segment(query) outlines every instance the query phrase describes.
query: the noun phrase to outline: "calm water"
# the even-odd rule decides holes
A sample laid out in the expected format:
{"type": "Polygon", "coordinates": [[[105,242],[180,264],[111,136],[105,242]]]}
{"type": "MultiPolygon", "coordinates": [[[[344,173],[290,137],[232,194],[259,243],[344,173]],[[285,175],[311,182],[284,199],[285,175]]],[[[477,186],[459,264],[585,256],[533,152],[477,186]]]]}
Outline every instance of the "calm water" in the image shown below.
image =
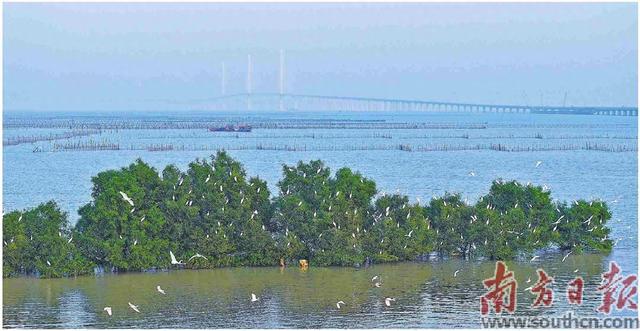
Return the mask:
{"type": "MultiPolygon", "coordinates": [[[[561,151],[526,152],[468,151],[407,152],[396,150],[322,151],[297,151],[237,150],[259,144],[274,146],[305,146],[309,149],[338,148],[408,144],[414,146],[454,145],[459,146],[498,143],[510,146],[541,147],[593,144],[637,147],[637,118],[558,115],[490,114],[351,114],[347,113],[253,114],[237,113],[224,116],[242,116],[244,120],[284,119],[294,123],[301,119],[340,119],[411,123],[484,124],[484,129],[258,129],[243,135],[212,133],[202,130],[113,130],[89,137],[72,138],[67,141],[111,141],[136,150],[90,152],[56,152],[32,153],[35,146],[49,151],[54,143],[44,142],[5,147],[3,154],[4,175],[3,208],[7,210],[26,208],[51,199],[57,200],[75,222],[78,208],[90,200],[91,177],[100,171],[125,166],[139,157],[160,170],[170,162],[185,170],[190,161],[215,153],[203,149],[228,148],[231,155],[242,162],[250,175],[267,179],[273,192],[281,174],[281,165],[321,158],[334,170],[346,165],[375,180],[380,191],[401,193],[424,200],[447,191],[460,193],[471,201],[486,193],[493,178],[511,179],[549,186],[555,199],[566,200],[601,198],[609,202],[612,212],[612,238],[621,240],[609,256],[570,256],[565,263],[554,253],[543,254],[543,259],[535,264],[510,262],[523,288],[528,277],[535,279],[535,268],[542,266],[554,277],[557,300],[551,309],[530,310],[531,296],[521,292],[519,311],[528,315],[561,313],[569,309],[564,299],[565,281],[578,274],[587,279],[586,302],[577,312],[587,314],[592,312],[600,296],[594,290],[608,261],[616,260],[626,273],[637,269],[637,152],[561,151]],[[139,149],[158,143],[183,145],[196,151],[151,152],[139,149]],[[535,169],[538,159],[544,162],[535,169]]],[[[454,261],[384,265],[358,271],[350,268],[312,268],[305,273],[296,269],[248,268],[125,275],[56,280],[14,279],[3,281],[3,323],[7,326],[73,327],[398,327],[480,326],[478,296],[483,293],[481,281],[492,273],[493,263],[454,261]],[[384,286],[379,289],[372,288],[369,280],[375,273],[383,276],[384,286]],[[388,309],[383,303],[384,296],[397,297],[396,305],[388,309]],[[108,318],[102,311],[103,306],[113,306],[115,316],[108,318]],[[142,314],[136,314],[127,307],[128,301],[140,306],[142,314]],[[262,298],[257,304],[248,302],[252,291],[262,298]],[[164,297],[154,290],[158,283],[168,292],[164,297]],[[334,303],[344,300],[348,305],[338,312],[334,303]],[[463,269],[456,278],[451,277],[456,269],[463,269]]],[[[69,129],[7,128],[4,137],[65,132],[69,129]]],[[[25,115],[4,115],[5,124],[26,119],[25,115]]],[[[182,120],[191,121],[197,116],[217,116],[200,113],[181,116],[182,120]]],[[[149,114],[127,116],[150,121],[149,114]]],[[[166,119],[170,114],[155,114],[153,119],[166,119]]],[[[71,114],[58,114],[58,118],[68,118],[71,114]]],[[[76,119],[94,120],[89,116],[76,119]]]]}
{"type": "MultiPolygon", "coordinates": [[[[51,280],[21,279],[4,280],[4,312],[3,321],[6,327],[72,327],[209,328],[316,328],[439,327],[480,327],[479,298],[484,292],[480,280],[492,276],[494,263],[464,262],[457,259],[445,262],[388,264],[358,270],[351,268],[310,268],[307,272],[293,268],[228,268],[215,270],[185,271],[151,274],[131,274],[51,280]],[[379,274],[384,282],[381,288],[372,287],[370,279],[379,274]],[[391,308],[384,305],[384,297],[397,298],[391,308]],[[106,305],[113,308],[113,316],[109,317],[103,310],[106,305]],[[127,307],[130,301],[142,311],[137,313],[127,307]],[[156,284],[165,290],[166,296],[155,291],[156,284]],[[336,309],[336,303],[341,300],[347,304],[341,309],[336,309]],[[252,292],[261,299],[257,302],[250,302],[252,292]],[[453,274],[457,269],[462,269],[454,279],[453,274]]],[[[565,263],[560,263],[561,255],[536,263],[509,264],[520,284],[518,292],[518,316],[537,316],[572,310],[582,316],[593,316],[600,297],[596,291],[604,258],[598,255],[568,257],[565,263]],[[530,309],[535,297],[524,289],[534,283],[536,267],[542,267],[557,280],[553,286],[556,296],[553,309],[530,309]],[[577,275],[583,276],[586,284],[583,306],[569,307],[564,296],[566,284],[577,275]],[[533,283],[525,283],[529,276],[533,283]]]]}

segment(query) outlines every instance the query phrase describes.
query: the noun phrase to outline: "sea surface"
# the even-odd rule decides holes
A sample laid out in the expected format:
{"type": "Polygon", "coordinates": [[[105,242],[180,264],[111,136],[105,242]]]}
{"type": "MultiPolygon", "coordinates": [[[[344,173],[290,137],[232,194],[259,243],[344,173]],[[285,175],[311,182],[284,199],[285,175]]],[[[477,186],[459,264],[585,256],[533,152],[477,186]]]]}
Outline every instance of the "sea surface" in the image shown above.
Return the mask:
{"type": "MultiPolygon", "coordinates": [[[[549,187],[555,200],[600,199],[607,201],[613,216],[609,222],[616,245],[610,255],[571,255],[562,263],[562,254],[551,250],[539,253],[539,261],[507,261],[519,282],[517,316],[557,316],[571,310],[582,316],[599,316],[595,311],[602,297],[596,289],[611,261],[617,262],[625,275],[638,271],[637,160],[637,117],[522,114],[289,112],[165,113],[4,113],[3,142],[20,137],[31,139],[89,129],[100,130],[89,135],[3,146],[3,212],[31,207],[55,199],[75,224],[78,208],[90,201],[91,177],[101,171],[123,167],[140,158],[160,171],[170,163],[184,170],[195,158],[206,158],[222,147],[243,164],[249,175],[266,179],[274,196],[283,165],[321,158],[333,171],[347,166],[374,180],[380,192],[399,193],[424,201],[447,192],[459,192],[472,203],[488,191],[493,179],[517,180],[549,187]],[[536,282],[536,268],[543,268],[554,278],[555,299],[551,307],[531,308],[534,296],[524,289],[536,282]],[[566,304],[567,282],[578,276],[585,278],[585,299],[581,306],[566,304]],[[245,123],[254,126],[251,133],[208,132],[207,127],[226,123],[245,123]],[[86,150],[113,145],[119,150],[86,150]]],[[[3,279],[3,323],[5,327],[112,327],[116,328],[281,327],[481,327],[479,297],[486,292],[481,281],[492,275],[495,264],[487,261],[452,260],[378,265],[364,269],[311,267],[307,272],[292,268],[233,268],[194,271],[184,270],[146,274],[138,273],[64,279],[3,279]],[[383,280],[382,288],[371,287],[371,277],[379,274],[383,280]],[[390,308],[384,305],[384,297],[397,298],[390,308]],[[141,314],[128,308],[128,301],[140,307],[141,314]],[[166,296],[154,291],[157,284],[167,291],[166,296]],[[111,318],[102,309],[107,305],[114,309],[111,318]],[[261,300],[251,303],[250,295],[254,292],[261,300]],[[347,304],[339,310],[334,304],[341,300],[347,304]]],[[[629,311],[613,311],[614,315],[636,315],[629,311]]]]}

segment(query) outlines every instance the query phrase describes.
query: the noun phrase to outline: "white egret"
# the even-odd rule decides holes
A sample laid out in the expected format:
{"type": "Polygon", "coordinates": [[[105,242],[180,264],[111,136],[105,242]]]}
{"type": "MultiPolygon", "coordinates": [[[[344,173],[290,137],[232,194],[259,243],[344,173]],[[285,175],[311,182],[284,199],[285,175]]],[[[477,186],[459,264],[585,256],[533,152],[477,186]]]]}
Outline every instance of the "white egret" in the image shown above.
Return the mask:
{"type": "Polygon", "coordinates": [[[389,307],[391,306],[391,302],[393,301],[397,301],[396,300],[395,298],[387,298],[389,297],[385,298],[385,304],[388,308],[389,307]]]}
{"type": "Polygon", "coordinates": [[[259,300],[259,299],[253,292],[251,295],[251,302],[255,302],[259,300]]]}
{"type": "Polygon", "coordinates": [[[164,290],[158,285],[156,288],[158,292],[162,294],[166,294],[164,290]]]}
{"type": "Polygon", "coordinates": [[[170,251],[171,263],[173,265],[181,265],[186,264],[181,261],[183,260],[178,261],[175,256],[172,252],[173,251],[170,251]]]}
{"type": "Polygon", "coordinates": [[[133,200],[128,197],[127,194],[121,191],[119,191],[119,192],[122,197],[122,199],[129,203],[132,206],[134,206],[134,204],[133,200]]]}
{"type": "Polygon", "coordinates": [[[540,257],[538,256],[533,256],[533,258],[531,258],[530,262],[532,262],[538,258],[540,257]]]}
{"type": "Polygon", "coordinates": [[[129,307],[133,310],[139,313],[140,313],[139,308],[138,310],[138,306],[131,304],[133,303],[128,302],[129,307]]]}
{"type": "Polygon", "coordinates": [[[337,308],[340,309],[341,309],[341,305],[345,305],[345,302],[341,301],[338,301],[336,304],[337,308]]]}
{"type": "Polygon", "coordinates": [[[102,310],[106,311],[109,316],[112,316],[112,308],[110,307],[104,307],[104,309],[102,310]]]}

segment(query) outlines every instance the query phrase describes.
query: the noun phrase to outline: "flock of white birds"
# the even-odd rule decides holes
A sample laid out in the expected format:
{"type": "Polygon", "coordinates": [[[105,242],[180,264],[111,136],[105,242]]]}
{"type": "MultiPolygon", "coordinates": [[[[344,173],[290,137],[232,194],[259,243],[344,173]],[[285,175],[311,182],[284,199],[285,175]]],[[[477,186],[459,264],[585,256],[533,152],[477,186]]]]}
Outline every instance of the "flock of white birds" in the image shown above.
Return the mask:
{"type": "MultiPolygon", "coordinates": [[[[378,274],[370,280],[374,287],[378,288],[382,286],[382,279],[378,274]]],[[[384,301],[385,306],[389,307],[393,304],[391,303],[396,301],[396,298],[386,297],[385,296],[384,301]]],[[[137,313],[141,313],[139,307],[128,301],[128,307],[137,313]]],[[[185,264],[180,261],[177,261],[173,253],[170,250],[170,255],[172,260],[172,264],[178,265],[185,264]]],[[[108,316],[113,316],[113,308],[108,306],[103,308],[103,312],[104,310],[108,316]]],[[[250,302],[256,302],[261,299],[254,293],[250,293],[250,302]]],[[[164,289],[162,289],[160,285],[156,285],[156,291],[163,295],[167,295],[164,289]]],[[[341,300],[336,303],[337,309],[341,309],[346,303],[341,300]]],[[[459,270],[455,272],[457,273],[459,270]]]]}
{"type": "MultiPolygon", "coordinates": [[[[131,212],[135,211],[135,205],[132,199],[124,192],[120,191],[121,198],[125,201],[132,207],[131,212]]],[[[186,264],[182,260],[178,260],[172,251],[169,251],[172,266],[173,265],[182,265],[186,264]]],[[[382,285],[381,277],[376,275],[371,280],[373,286],[377,288],[381,287],[382,285]]],[[[395,298],[387,297],[384,300],[385,306],[390,307],[396,300],[395,298]]],[[[198,253],[197,253],[188,259],[188,262],[196,258],[208,259],[206,257],[198,253]]],[[[250,298],[250,302],[256,302],[261,299],[254,293],[251,293],[250,298]]],[[[139,307],[129,302],[128,304],[131,309],[138,313],[140,313],[139,307]]],[[[341,300],[336,303],[337,309],[343,309],[341,308],[347,304],[341,300]]],[[[111,317],[113,311],[111,307],[104,307],[104,311],[111,317]]],[[[159,293],[166,295],[166,292],[158,285],[156,288],[159,293]]],[[[461,269],[457,269],[452,276],[457,277],[461,269]]],[[[534,168],[538,168],[542,163],[542,161],[537,161],[534,168]]],[[[563,257],[562,261],[564,262],[571,253],[570,251],[568,254],[563,257]]],[[[539,258],[539,256],[535,256],[529,261],[532,262],[539,258]]],[[[476,176],[475,172],[471,171],[468,176],[476,176]]],[[[411,237],[413,230],[406,235],[411,237]]],[[[580,269],[575,269],[574,273],[578,272],[580,269]]],[[[526,291],[532,288],[530,287],[524,290],[526,291]]],[[[386,213],[390,212],[388,207],[386,213]]],[[[527,283],[531,281],[530,277],[527,283]]],[[[205,181],[209,181],[210,177],[205,181]]]]}

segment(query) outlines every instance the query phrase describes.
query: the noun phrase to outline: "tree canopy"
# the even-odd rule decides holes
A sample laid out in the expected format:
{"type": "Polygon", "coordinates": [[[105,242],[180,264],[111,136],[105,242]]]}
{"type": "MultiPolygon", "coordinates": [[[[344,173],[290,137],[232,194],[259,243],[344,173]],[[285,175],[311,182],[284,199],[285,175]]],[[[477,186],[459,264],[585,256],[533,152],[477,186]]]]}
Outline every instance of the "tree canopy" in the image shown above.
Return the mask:
{"type": "Polygon", "coordinates": [[[280,194],[272,198],[266,182],[258,177],[249,177],[241,164],[222,150],[209,159],[194,160],[184,172],[170,164],[161,173],[141,160],[121,169],[101,172],[93,178],[92,200],[79,209],[80,220],[71,228],[67,217],[53,201],[28,210],[12,212],[3,216],[4,259],[3,268],[5,276],[28,274],[44,277],[60,277],[90,273],[96,270],[119,271],[140,271],[171,268],[170,250],[189,268],[208,268],[224,266],[262,266],[277,265],[281,259],[290,263],[302,258],[317,266],[344,265],[414,260],[431,254],[467,258],[512,259],[551,246],[562,250],[610,252],[612,244],[606,222],[612,217],[605,202],[599,201],[553,202],[550,193],[541,187],[497,180],[493,182],[489,192],[473,204],[466,203],[458,193],[431,198],[425,205],[410,202],[407,196],[379,194],[374,181],[348,168],[338,169],[333,176],[322,161],[299,162],[296,166],[283,165],[283,178],[276,184],[280,194]]]}

